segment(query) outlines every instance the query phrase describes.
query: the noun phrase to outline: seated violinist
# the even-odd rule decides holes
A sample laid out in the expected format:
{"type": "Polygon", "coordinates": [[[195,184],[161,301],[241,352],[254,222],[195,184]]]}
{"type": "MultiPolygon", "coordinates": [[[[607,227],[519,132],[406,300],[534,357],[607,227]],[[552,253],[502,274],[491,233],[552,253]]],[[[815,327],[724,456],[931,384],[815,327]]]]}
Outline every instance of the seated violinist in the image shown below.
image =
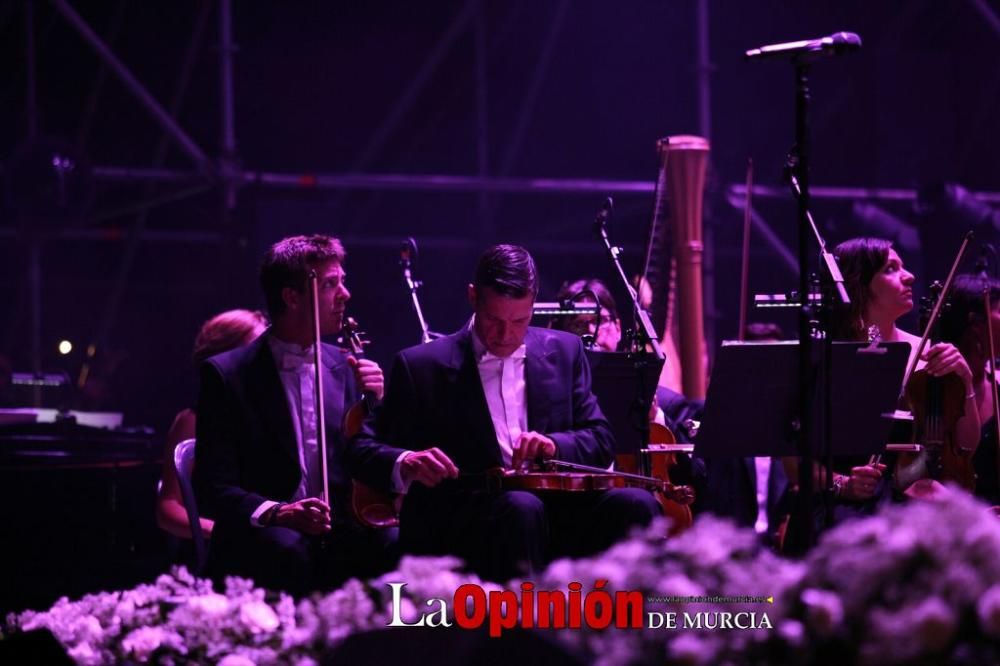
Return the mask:
{"type": "Polygon", "coordinates": [[[338,239],[320,235],[289,237],[270,247],[259,274],[272,326],[251,344],[210,358],[201,365],[194,485],[202,515],[215,520],[208,565],[215,578],[231,574],[249,577],[262,586],[303,594],[322,587],[332,586],[351,576],[374,576],[387,564],[387,550],[393,531],[364,529],[352,517],[346,458],[352,454],[340,429],[345,412],[359,402],[363,391],[381,398],[383,386],[382,370],[372,361],[355,359],[340,348],[315,340],[309,273],[314,270],[318,277],[319,323],[321,336],[340,331],[350,293],[345,285],[344,250],[338,239]],[[323,405],[315,405],[314,344],[320,344],[323,405]],[[327,445],[327,460],[322,460],[317,429],[317,407],[324,409],[327,445]],[[329,502],[324,500],[324,465],[329,475],[329,502]]]}
{"type": "Polygon", "coordinates": [[[494,468],[519,469],[538,460],[555,459],[605,468],[612,462],[615,442],[591,389],[590,369],[579,337],[529,326],[539,283],[533,258],[523,247],[500,244],[487,250],[480,259],[467,293],[474,313],[470,324],[455,334],[399,352],[394,362],[384,402],[353,442],[371,474],[360,468],[355,473],[372,486],[393,476],[409,487],[400,515],[401,545],[406,553],[457,554],[485,578],[500,581],[539,570],[554,555],[595,553],[622,537],[631,526],[648,524],[660,511],[651,493],[642,489],[617,489],[593,493],[538,494],[523,490],[489,490],[483,473],[494,468]]]}
{"type": "Polygon", "coordinates": [[[1000,466],[998,462],[1000,442],[994,398],[1000,380],[990,359],[993,351],[1000,352],[1000,280],[983,275],[958,275],[948,296],[949,306],[942,314],[941,329],[942,339],[955,345],[966,361],[972,373],[972,390],[981,424],[981,438],[972,460],[975,476],[975,495],[991,505],[1000,505],[1000,466]],[[986,303],[988,294],[990,316],[988,321],[986,303]]]}
{"type": "MultiPolygon", "coordinates": [[[[851,302],[850,308],[835,313],[833,335],[836,340],[867,342],[874,338],[889,342],[906,342],[911,346],[910,363],[916,353],[920,338],[897,327],[896,321],[913,309],[914,276],[905,269],[903,262],[889,241],[876,238],[856,238],[840,243],[834,252],[839,264],[851,302]]],[[[926,466],[897,464],[894,469],[884,464],[856,458],[835,458],[832,473],[832,485],[835,498],[833,514],[834,524],[855,516],[871,513],[881,504],[906,495],[913,497],[933,497],[944,490],[939,483],[927,477],[926,466]],[[924,472],[913,472],[917,466],[924,472]]],[[[961,381],[963,413],[955,424],[952,441],[956,447],[970,455],[978,445],[980,434],[980,421],[972,372],[964,357],[952,343],[926,344],[915,367],[933,377],[957,376],[961,381]]],[[[814,470],[814,479],[818,487],[827,487],[827,469],[817,464],[814,470]]],[[[789,470],[790,478],[798,478],[796,468],[789,470]]]]}

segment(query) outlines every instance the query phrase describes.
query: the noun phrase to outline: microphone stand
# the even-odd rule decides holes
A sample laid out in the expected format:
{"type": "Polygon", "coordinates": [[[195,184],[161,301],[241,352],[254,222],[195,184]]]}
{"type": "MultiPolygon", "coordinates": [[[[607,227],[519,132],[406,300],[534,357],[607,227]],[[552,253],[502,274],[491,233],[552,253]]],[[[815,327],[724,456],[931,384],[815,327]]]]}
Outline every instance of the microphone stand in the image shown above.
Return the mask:
{"type": "MultiPolygon", "coordinates": [[[[629,281],[620,261],[621,248],[613,245],[610,241],[607,229],[607,222],[613,210],[613,199],[608,196],[596,215],[594,226],[594,231],[601,241],[612,263],[619,278],[631,300],[636,322],[636,328],[630,336],[632,342],[628,351],[635,370],[637,396],[633,413],[633,419],[641,438],[637,451],[641,452],[649,446],[649,429],[648,406],[645,396],[652,396],[655,401],[655,385],[652,391],[645,385],[643,369],[650,364],[649,355],[645,351],[648,344],[661,367],[665,359],[648,313],[639,303],[638,294],[629,281]]],[[[649,471],[648,459],[637,454],[641,474],[648,475],[649,471]]]]}
{"type": "Polygon", "coordinates": [[[663,357],[654,328],[652,324],[647,311],[640,306],[637,293],[627,278],[619,259],[621,248],[611,244],[606,228],[607,222],[613,209],[613,199],[609,196],[602,205],[595,219],[594,226],[594,232],[602,242],[621,282],[624,286],[631,300],[637,321],[636,342],[642,346],[650,344],[658,357],[663,357]]]}
{"type": "Polygon", "coordinates": [[[430,331],[422,310],[417,291],[423,282],[414,280],[412,276],[412,259],[416,252],[416,244],[413,238],[408,238],[403,242],[400,254],[400,264],[403,270],[403,275],[418,321],[421,331],[421,343],[429,343],[435,338],[441,336],[430,331]]]}
{"type": "MultiPolygon", "coordinates": [[[[827,249],[826,244],[810,212],[809,169],[810,156],[808,107],[810,98],[808,61],[805,56],[793,58],[796,94],[795,144],[789,154],[785,170],[787,180],[798,205],[799,236],[799,371],[798,375],[799,415],[797,426],[800,462],[799,471],[799,501],[792,518],[796,525],[795,533],[802,535],[801,543],[788,544],[790,551],[806,552],[815,542],[812,506],[815,490],[813,481],[814,453],[810,445],[814,431],[820,430],[820,458],[827,463],[826,486],[830,487],[832,479],[832,391],[831,380],[832,338],[829,324],[832,312],[831,291],[840,304],[847,306],[851,303],[836,259],[827,249]],[[811,297],[813,282],[810,266],[810,235],[819,246],[822,263],[826,270],[823,275],[827,289],[822,290],[818,307],[811,297]],[[820,401],[819,424],[813,422],[812,404],[818,390],[820,401]],[[817,381],[819,377],[823,379],[821,386],[817,381]]],[[[832,519],[832,506],[826,504],[826,523],[832,519]]]]}

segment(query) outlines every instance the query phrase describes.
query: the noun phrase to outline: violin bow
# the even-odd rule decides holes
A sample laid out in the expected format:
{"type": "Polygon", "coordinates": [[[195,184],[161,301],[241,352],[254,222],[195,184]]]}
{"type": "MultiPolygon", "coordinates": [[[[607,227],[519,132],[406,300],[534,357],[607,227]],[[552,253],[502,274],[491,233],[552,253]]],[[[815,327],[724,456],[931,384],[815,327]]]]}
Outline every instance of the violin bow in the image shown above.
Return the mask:
{"type": "MultiPolygon", "coordinates": [[[[930,334],[946,300],[958,268],[973,237],[973,233],[970,229],[966,234],[955,258],[940,294],[932,310],[919,343],[909,363],[902,382],[901,394],[905,394],[906,388],[929,338],[930,334]]],[[[880,463],[882,454],[873,454],[869,460],[869,465],[874,466],[880,463]]]]}
{"type": "Polygon", "coordinates": [[[323,398],[323,381],[321,369],[321,336],[318,275],[315,270],[311,270],[308,277],[311,295],[312,317],[314,336],[313,354],[314,358],[314,372],[315,408],[317,423],[317,440],[319,445],[322,474],[322,495],[320,499],[329,505],[330,501],[329,488],[329,475],[327,463],[327,442],[325,422],[325,412],[323,398]]]}
{"type": "Polygon", "coordinates": [[[955,258],[938,300],[935,304],[919,343],[905,373],[902,386],[904,391],[918,362],[935,323],[940,313],[960,264],[973,237],[973,233],[970,229],[966,234],[955,258]]]}

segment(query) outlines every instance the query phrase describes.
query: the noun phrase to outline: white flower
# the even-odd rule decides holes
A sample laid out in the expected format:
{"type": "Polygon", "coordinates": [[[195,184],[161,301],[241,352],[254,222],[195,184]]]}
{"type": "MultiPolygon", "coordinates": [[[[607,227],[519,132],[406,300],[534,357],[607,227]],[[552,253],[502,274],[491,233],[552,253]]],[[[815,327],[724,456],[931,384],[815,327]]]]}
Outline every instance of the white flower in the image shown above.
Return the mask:
{"type": "Polygon", "coordinates": [[[679,574],[674,574],[654,583],[656,592],[662,595],[671,596],[700,596],[705,594],[705,589],[695,582],[683,575],[679,574]]]}
{"type": "Polygon", "coordinates": [[[94,644],[99,644],[103,639],[103,629],[100,622],[95,616],[88,614],[78,619],[73,626],[74,632],[77,640],[94,644]]]}
{"type": "Polygon", "coordinates": [[[229,654],[218,661],[217,666],[256,666],[255,662],[249,658],[243,655],[233,653],[235,654],[229,654]]]}
{"type": "Polygon", "coordinates": [[[186,604],[196,617],[207,619],[224,617],[229,610],[229,601],[225,595],[212,593],[214,594],[201,595],[192,597],[187,600],[186,604]]]}
{"type": "Polygon", "coordinates": [[[711,644],[706,639],[702,639],[693,632],[686,632],[677,636],[669,645],[670,662],[682,664],[686,666],[694,666],[705,663],[709,663],[714,655],[711,644]]]}
{"type": "Polygon", "coordinates": [[[81,642],[72,647],[68,650],[68,654],[78,665],[85,666],[96,666],[104,662],[102,654],[98,651],[89,643],[85,642],[81,642]]]}
{"type": "Polygon", "coordinates": [[[976,609],[980,625],[984,633],[988,636],[995,639],[1000,639],[1000,584],[995,584],[981,596],[977,603],[976,609]]]}
{"type": "Polygon", "coordinates": [[[567,584],[574,579],[574,562],[567,558],[561,558],[551,563],[548,567],[545,573],[545,577],[549,580],[558,581],[567,584]]]}
{"type": "Polygon", "coordinates": [[[265,632],[272,632],[280,626],[279,618],[272,608],[267,603],[260,601],[252,601],[242,605],[240,612],[240,620],[255,634],[265,632]]]}
{"type": "Polygon", "coordinates": [[[141,662],[147,661],[150,655],[164,642],[166,636],[163,627],[141,627],[129,633],[123,640],[121,644],[123,652],[141,662]]]}
{"type": "Polygon", "coordinates": [[[803,625],[799,621],[791,619],[783,619],[778,625],[777,630],[780,637],[789,644],[794,647],[802,646],[805,636],[805,630],[803,625]]]}
{"type": "Polygon", "coordinates": [[[801,595],[801,599],[806,608],[806,615],[808,623],[812,630],[820,636],[827,637],[833,634],[843,621],[843,606],[839,597],[836,593],[824,590],[810,588],[803,591],[801,595]]]}

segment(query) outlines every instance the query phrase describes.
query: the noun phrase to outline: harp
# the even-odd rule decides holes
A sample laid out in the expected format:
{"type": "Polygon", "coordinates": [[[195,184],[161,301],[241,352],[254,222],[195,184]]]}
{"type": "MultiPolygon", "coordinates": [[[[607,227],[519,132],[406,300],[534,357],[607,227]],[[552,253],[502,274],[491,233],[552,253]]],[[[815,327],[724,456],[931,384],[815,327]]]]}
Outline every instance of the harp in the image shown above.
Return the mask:
{"type": "Polygon", "coordinates": [[[660,139],[657,143],[659,166],[654,195],[653,217],[647,242],[642,278],[639,289],[641,303],[650,311],[652,321],[657,331],[662,331],[661,346],[666,356],[666,363],[659,383],[690,398],[703,399],[706,391],[706,364],[702,280],[703,252],[703,227],[702,220],[703,198],[710,142],[699,136],[679,135],[660,139]]]}

